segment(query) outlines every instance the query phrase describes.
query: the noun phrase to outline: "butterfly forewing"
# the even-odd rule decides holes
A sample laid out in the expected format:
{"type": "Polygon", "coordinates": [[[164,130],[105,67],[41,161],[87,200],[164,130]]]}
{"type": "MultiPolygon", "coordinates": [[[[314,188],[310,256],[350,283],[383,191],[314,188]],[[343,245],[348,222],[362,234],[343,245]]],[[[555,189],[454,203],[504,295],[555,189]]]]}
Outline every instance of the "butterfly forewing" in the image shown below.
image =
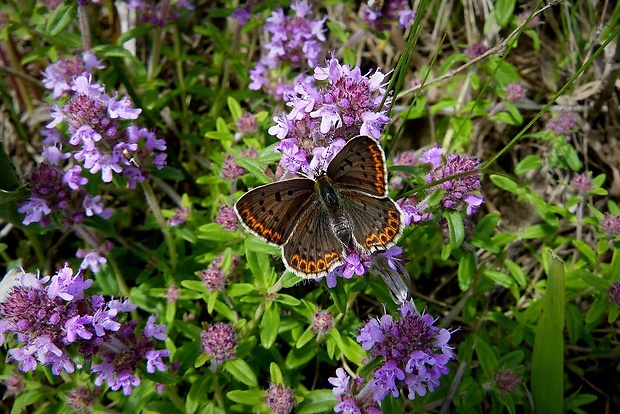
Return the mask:
{"type": "Polygon", "coordinates": [[[387,195],[387,173],[384,154],[382,149],[376,140],[367,136],[356,136],[347,142],[346,144],[330,163],[327,169],[327,176],[333,180],[341,189],[354,189],[375,196],[383,197],[387,195]]]}
{"type": "Polygon", "coordinates": [[[270,243],[281,246],[288,240],[300,218],[306,211],[316,198],[313,180],[306,178],[297,178],[288,180],[272,183],[255,188],[242,196],[235,205],[235,209],[238,216],[249,231],[270,243]]]}
{"type": "Polygon", "coordinates": [[[355,191],[343,192],[343,197],[351,224],[352,233],[354,238],[363,251],[370,253],[379,250],[387,249],[395,245],[401,235],[404,228],[403,214],[401,209],[394,201],[387,197],[379,198],[371,196],[355,191]]]}
{"type": "Polygon", "coordinates": [[[334,232],[330,223],[328,214],[319,203],[314,203],[300,219],[299,223],[283,249],[283,256],[286,266],[294,273],[301,277],[316,278],[323,276],[344,262],[345,248],[334,232]]]}

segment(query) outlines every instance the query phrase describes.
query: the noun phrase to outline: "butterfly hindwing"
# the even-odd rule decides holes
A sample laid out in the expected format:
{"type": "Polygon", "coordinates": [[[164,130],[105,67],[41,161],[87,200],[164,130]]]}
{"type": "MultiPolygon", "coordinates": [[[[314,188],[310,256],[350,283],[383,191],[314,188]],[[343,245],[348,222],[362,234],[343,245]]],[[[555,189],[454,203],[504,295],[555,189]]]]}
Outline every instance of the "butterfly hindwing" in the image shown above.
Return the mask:
{"type": "Polygon", "coordinates": [[[321,204],[317,202],[308,208],[306,213],[300,218],[299,223],[283,248],[283,257],[285,264],[291,271],[299,276],[309,278],[317,278],[323,276],[344,262],[345,252],[345,247],[337,237],[330,223],[329,216],[321,204]]]}
{"type": "Polygon", "coordinates": [[[399,206],[392,200],[388,197],[378,198],[356,191],[343,191],[343,198],[349,218],[354,239],[364,252],[370,253],[375,251],[387,249],[395,245],[401,235],[404,228],[403,213],[399,206]]]}
{"type": "Polygon", "coordinates": [[[252,233],[270,243],[280,246],[284,245],[291,235],[300,218],[312,204],[316,198],[316,192],[314,188],[314,181],[308,178],[296,178],[263,185],[250,191],[240,198],[235,205],[235,210],[245,227],[252,233]]]}
{"type": "Polygon", "coordinates": [[[327,169],[327,176],[337,184],[339,188],[346,189],[354,189],[374,196],[383,197],[387,196],[387,172],[384,153],[377,140],[367,136],[356,136],[347,142],[330,163],[327,169]]]}

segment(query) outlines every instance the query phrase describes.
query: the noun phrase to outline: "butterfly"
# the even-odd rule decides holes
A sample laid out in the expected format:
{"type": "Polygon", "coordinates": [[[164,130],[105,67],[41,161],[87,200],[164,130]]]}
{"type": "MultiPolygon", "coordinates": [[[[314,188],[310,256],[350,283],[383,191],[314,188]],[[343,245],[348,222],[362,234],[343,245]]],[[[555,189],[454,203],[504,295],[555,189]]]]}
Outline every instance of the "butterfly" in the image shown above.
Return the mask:
{"type": "Polygon", "coordinates": [[[315,178],[299,177],[263,185],[249,191],[237,201],[234,208],[238,217],[248,231],[267,242],[281,248],[283,261],[287,269],[298,276],[305,278],[320,278],[345,263],[348,249],[353,248],[362,255],[390,249],[403,233],[404,219],[402,210],[388,195],[386,162],[383,150],[375,139],[360,135],[349,140],[328,165],[325,171],[320,172],[315,178]]]}

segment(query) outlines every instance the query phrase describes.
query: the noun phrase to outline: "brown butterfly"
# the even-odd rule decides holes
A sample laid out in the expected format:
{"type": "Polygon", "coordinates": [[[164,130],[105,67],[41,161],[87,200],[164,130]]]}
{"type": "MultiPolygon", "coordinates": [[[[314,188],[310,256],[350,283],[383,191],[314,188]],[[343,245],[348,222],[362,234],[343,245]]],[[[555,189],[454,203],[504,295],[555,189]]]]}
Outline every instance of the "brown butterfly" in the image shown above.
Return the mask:
{"type": "Polygon", "coordinates": [[[397,242],[404,228],[403,212],[395,202],[388,197],[387,172],[384,152],[376,140],[367,136],[356,136],[347,142],[329,164],[326,170],[313,179],[305,177],[289,179],[260,186],[244,194],[235,205],[235,210],[240,220],[251,233],[271,244],[281,247],[283,260],[288,270],[302,278],[317,278],[323,276],[345,263],[347,247],[352,247],[362,254],[367,254],[388,249],[397,242]]]}

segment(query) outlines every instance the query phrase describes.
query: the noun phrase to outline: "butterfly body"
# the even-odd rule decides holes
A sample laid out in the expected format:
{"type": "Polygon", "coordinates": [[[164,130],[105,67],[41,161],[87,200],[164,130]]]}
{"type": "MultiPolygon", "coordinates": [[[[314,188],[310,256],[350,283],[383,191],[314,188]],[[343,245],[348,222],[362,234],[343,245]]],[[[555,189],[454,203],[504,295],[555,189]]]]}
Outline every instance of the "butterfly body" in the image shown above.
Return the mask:
{"type": "Polygon", "coordinates": [[[235,210],[242,223],[252,233],[270,243],[281,247],[285,266],[300,277],[315,278],[323,276],[345,263],[347,249],[352,248],[363,254],[369,254],[393,246],[401,235],[404,226],[402,210],[387,194],[387,171],[383,152],[376,140],[365,136],[357,136],[348,141],[323,172],[315,178],[295,178],[260,186],[243,195],[236,203],[235,210]]]}

